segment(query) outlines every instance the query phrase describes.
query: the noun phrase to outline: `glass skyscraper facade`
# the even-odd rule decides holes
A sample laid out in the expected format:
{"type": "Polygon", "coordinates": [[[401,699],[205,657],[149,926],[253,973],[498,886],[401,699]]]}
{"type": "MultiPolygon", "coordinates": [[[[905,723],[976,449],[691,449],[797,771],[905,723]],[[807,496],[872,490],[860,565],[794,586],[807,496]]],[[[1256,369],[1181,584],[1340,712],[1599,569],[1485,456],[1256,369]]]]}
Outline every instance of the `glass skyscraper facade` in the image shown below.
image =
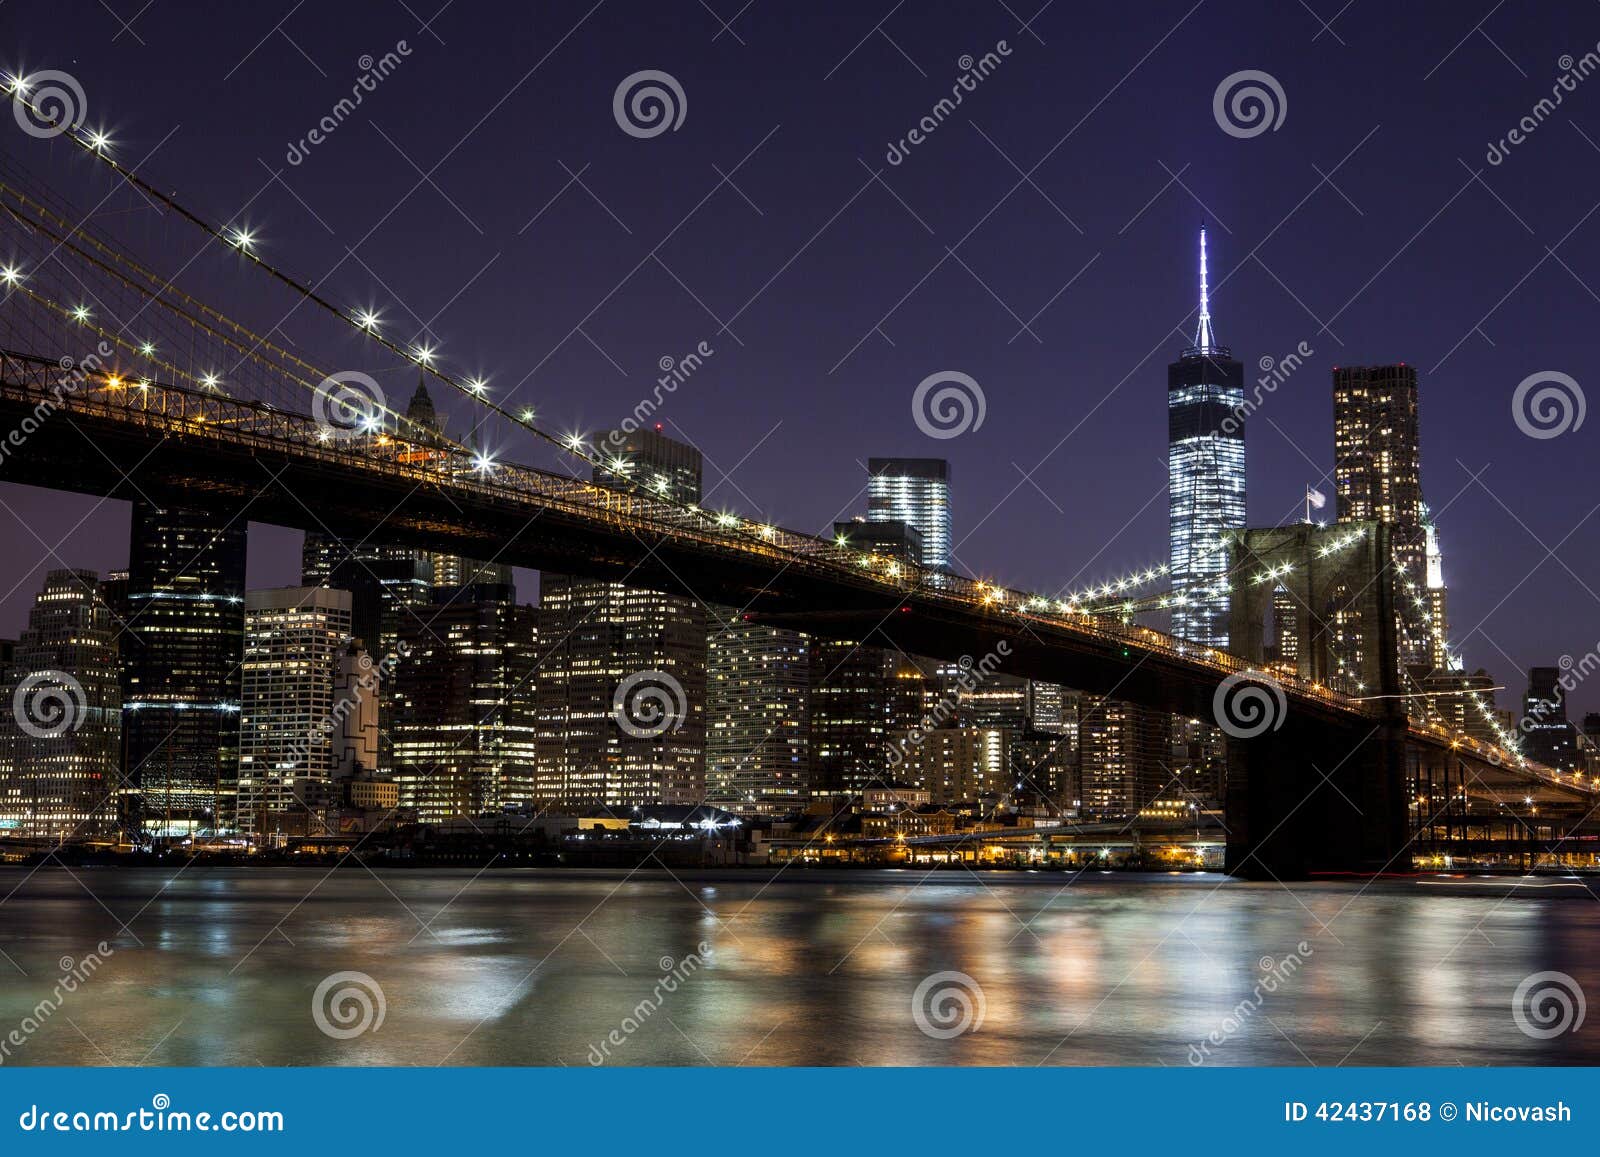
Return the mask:
{"type": "Polygon", "coordinates": [[[901,522],[913,527],[920,536],[920,564],[938,570],[949,570],[952,550],[949,503],[949,463],[941,459],[913,458],[869,458],[868,522],[901,522]]]}
{"type": "Polygon", "coordinates": [[[1194,343],[1168,369],[1170,571],[1173,597],[1172,634],[1203,646],[1227,649],[1229,600],[1223,581],[1228,565],[1228,552],[1222,545],[1224,532],[1245,528],[1246,517],[1243,365],[1215,340],[1209,308],[1206,239],[1203,227],[1200,240],[1200,310],[1194,343]]]}
{"type": "Polygon", "coordinates": [[[118,638],[122,665],[127,817],[157,835],[181,836],[227,824],[238,774],[238,737],[244,641],[246,522],[206,511],[160,507],[138,499],[133,503],[128,576],[116,610],[122,616],[118,638]]]}

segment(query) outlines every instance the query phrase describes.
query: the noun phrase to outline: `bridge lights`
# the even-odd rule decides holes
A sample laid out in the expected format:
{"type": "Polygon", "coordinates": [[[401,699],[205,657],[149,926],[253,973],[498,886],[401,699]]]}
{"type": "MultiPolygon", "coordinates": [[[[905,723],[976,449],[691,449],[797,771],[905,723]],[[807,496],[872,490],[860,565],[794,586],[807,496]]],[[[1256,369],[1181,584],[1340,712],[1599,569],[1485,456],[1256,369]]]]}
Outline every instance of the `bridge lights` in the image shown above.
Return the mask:
{"type": "Polygon", "coordinates": [[[140,345],[140,353],[144,356],[148,357],[154,355],[156,348],[151,342],[145,341],[140,345]]]}
{"type": "Polygon", "coordinates": [[[219,387],[220,383],[218,376],[213,373],[208,372],[203,374],[201,380],[203,385],[208,389],[215,390],[219,387]]]}
{"type": "Polygon", "coordinates": [[[74,319],[81,324],[85,324],[92,316],[87,306],[81,304],[73,309],[72,314],[74,319]]]}
{"type": "Polygon", "coordinates": [[[495,464],[492,456],[479,453],[473,460],[473,468],[480,472],[487,472],[492,470],[495,464]]]}
{"type": "Polygon", "coordinates": [[[88,134],[88,143],[95,152],[105,152],[111,145],[111,138],[103,131],[95,131],[88,134]]]}
{"type": "Polygon", "coordinates": [[[7,285],[12,285],[19,281],[21,277],[20,269],[10,266],[4,266],[0,268],[0,281],[2,281],[7,285]]]}
{"type": "Polygon", "coordinates": [[[487,384],[485,380],[480,377],[470,379],[465,383],[468,389],[479,396],[485,396],[487,389],[487,384]]]}
{"type": "Polygon", "coordinates": [[[357,314],[357,322],[362,329],[371,332],[375,332],[380,324],[380,315],[374,311],[361,310],[357,314]]]}
{"type": "Polygon", "coordinates": [[[719,527],[726,528],[731,528],[738,525],[738,520],[736,516],[728,512],[720,512],[716,518],[716,523],[719,527]]]}
{"type": "Polygon", "coordinates": [[[255,242],[255,236],[247,229],[237,228],[232,231],[231,243],[244,252],[250,252],[255,242]]]}
{"type": "Polygon", "coordinates": [[[435,352],[432,347],[425,345],[416,345],[412,351],[412,356],[420,365],[432,367],[435,358],[435,352]]]}

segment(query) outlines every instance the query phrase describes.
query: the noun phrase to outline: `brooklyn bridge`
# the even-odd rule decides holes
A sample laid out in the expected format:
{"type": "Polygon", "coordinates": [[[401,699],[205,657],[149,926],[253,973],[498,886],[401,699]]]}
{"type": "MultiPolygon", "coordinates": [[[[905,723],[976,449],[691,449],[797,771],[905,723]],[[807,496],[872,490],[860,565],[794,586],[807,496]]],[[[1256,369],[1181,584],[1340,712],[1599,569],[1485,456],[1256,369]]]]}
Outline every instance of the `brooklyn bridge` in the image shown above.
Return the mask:
{"type": "Polygon", "coordinates": [[[549,425],[550,401],[539,414],[497,405],[483,384],[447,373],[433,350],[390,340],[377,316],[327,301],[315,286],[265,261],[248,231],[217,225],[122,167],[93,138],[70,134],[87,158],[237,256],[236,276],[271,280],[297,304],[349,328],[379,356],[455,393],[495,429],[507,429],[571,467],[568,472],[493,456],[472,441],[417,427],[371,392],[351,401],[351,373],[329,373],[304,352],[177,288],[177,272],[136,255],[18,165],[0,172],[5,302],[0,314],[0,479],[84,494],[236,511],[248,505],[250,519],[357,541],[372,537],[525,567],[614,580],[738,608],[746,619],[846,641],[880,637],[907,653],[952,659],[1008,647],[1008,672],[1219,725],[1227,735],[1225,831],[1229,872],[1288,877],[1314,872],[1406,869],[1417,854],[1493,848],[1555,848],[1586,835],[1583,823],[1600,800],[1600,783],[1539,765],[1510,748],[1453,730],[1398,661],[1398,624],[1418,623],[1412,577],[1397,569],[1386,526],[1371,522],[1239,532],[1207,547],[1227,554],[1224,584],[1232,591],[1229,651],[1196,646],[1150,626],[1190,595],[1155,571],[1070,594],[1025,592],[932,568],[830,535],[821,536],[675,501],[655,479],[634,476],[630,464],[549,425]],[[1261,637],[1266,596],[1313,559],[1320,573],[1310,595],[1337,581],[1364,627],[1352,643],[1334,641],[1322,616],[1302,616],[1295,667],[1267,666],[1261,637]]]}

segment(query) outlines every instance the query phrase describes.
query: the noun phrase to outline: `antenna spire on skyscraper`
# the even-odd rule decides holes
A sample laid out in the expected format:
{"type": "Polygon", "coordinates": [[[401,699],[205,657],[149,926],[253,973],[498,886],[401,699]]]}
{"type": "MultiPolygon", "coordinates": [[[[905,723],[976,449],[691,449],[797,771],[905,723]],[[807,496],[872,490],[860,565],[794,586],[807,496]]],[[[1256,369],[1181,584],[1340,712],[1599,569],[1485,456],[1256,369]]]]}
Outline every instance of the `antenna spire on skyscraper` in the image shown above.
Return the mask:
{"type": "Polygon", "coordinates": [[[1214,339],[1209,308],[1206,233],[1205,226],[1203,222],[1200,232],[1200,295],[1199,316],[1194,344],[1195,351],[1202,354],[1214,353],[1218,348],[1214,339]]]}

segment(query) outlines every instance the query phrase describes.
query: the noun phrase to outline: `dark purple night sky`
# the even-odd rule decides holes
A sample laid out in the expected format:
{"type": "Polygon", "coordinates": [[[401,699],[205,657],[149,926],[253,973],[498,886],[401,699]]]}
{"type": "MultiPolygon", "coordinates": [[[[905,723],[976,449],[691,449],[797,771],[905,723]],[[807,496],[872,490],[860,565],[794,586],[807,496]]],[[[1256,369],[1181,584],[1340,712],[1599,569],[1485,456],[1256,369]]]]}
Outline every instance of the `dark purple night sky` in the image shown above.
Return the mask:
{"type": "MultiPolygon", "coordinates": [[[[1584,655],[1600,638],[1593,453],[1600,417],[1556,438],[1532,439],[1513,422],[1512,391],[1532,373],[1561,370],[1589,389],[1600,300],[1600,75],[1579,82],[1498,165],[1485,156],[1600,38],[1596,3],[1173,2],[1048,4],[1025,30],[1040,0],[926,4],[858,3],[680,2],[439,2],[200,4],[127,0],[94,1],[11,0],[0,11],[7,70],[66,69],[85,87],[89,127],[103,126],[146,178],[221,222],[248,221],[269,258],[347,302],[380,305],[398,337],[430,336],[452,370],[487,374],[492,389],[562,430],[613,426],[652,390],[659,360],[707,343],[716,351],[657,417],[706,453],[708,502],[812,531],[863,509],[868,455],[946,456],[953,462],[956,553],[965,571],[1049,592],[1165,559],[1165,367],[1192,332],[1197,227],[1210,224],[1216,328],[1249,369],[1307,343],[1309,362],[1266,400],[1248,428],[1251,524],[1292,520],[1307,482],[1331,492],[1332,365],[1406,360],[1421,368],[1424,486],[1442,529],[1456,645],[1521,695],[1525,667],[1584,655]],[[947,441],[927,438],[911,420],[912,389],[942,369],[971,374],[988,399],[983,427],[947,441]],[[1245,140],[1221,131],[1211,101],[1222,78],[1249,68],[1273,75],[1287,97],[1281,126],[1245,140]],[[613,117],[613,90],[644,68],[671,73],[687,96],[680,129],[636,140],[613,117]],[[298,166],[285,156],[356,82],[364,55],[383,56],[405,40],[409,56],[298,166]],[[901,164],[885,155],[957,83],[962,59],[1005,40],[1010,53],[901,164]]],[[[124,566],[127,507],[0,482],[0,631],[17,632],[46,566],[124,566]]],[[[106,175],[64,146],[27,138],[7,121],[3,147],[87,205],[107,191],[106,175]]],[[[202,237],[125,196],[112,201],[145,253],[176,270],[202,237]]],[[[242,270],[197,289],[266,326],[286,307],[282,291],[242,270]]],[[[251,583],[297,582],[299,534],[254,526],[251,583]]],[[[360,367],[357,340],[335,334],[312,351],[329,370],[360,367]]],[[[503,456],[549,461],[509,432],[492,433],[503,456]]],[[[1581,687],[1573,705],[1600,710],[1600,688],[1581,687]]]]}

